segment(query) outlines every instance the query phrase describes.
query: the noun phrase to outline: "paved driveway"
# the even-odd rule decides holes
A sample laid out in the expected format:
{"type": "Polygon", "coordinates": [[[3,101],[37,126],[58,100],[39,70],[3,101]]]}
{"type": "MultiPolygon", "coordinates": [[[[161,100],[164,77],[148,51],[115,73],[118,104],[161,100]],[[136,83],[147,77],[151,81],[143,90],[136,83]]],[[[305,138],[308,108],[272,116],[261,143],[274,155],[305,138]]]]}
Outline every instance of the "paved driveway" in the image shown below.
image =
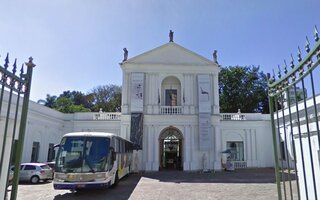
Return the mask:
{"type": "Polygon", "coordinates": [[[51,183],[41,183],[36,185],[24,184],[19,184],[18,197],[19,200],[83,200],[90,199],[99,200],[112,199],[116,200],[127,199],[137,200],[178,199],[178,200],[193,199],[197,200],[202,199],[221,199],[225,200],[232,199],[244,200],[253,199],[264,199],[268,200],[277,199],[276,185],[274,175],[274,169],[245,169],[232,172],[203,173],[171,171],[137,174],[132,174],[120,181],[119,185],[114,188],[110,188],[105,190],[96,190],[77,192],[73,193],[63,190],[54,190],[51,183]]]}

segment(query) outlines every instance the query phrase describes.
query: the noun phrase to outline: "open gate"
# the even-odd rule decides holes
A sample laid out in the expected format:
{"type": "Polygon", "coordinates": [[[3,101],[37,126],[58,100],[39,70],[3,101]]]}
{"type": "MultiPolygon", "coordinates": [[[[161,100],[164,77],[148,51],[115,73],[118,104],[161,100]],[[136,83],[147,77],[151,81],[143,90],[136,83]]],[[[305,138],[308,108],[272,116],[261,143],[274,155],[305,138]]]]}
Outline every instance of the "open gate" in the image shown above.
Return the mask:
{"type": "Polygon", "coordinates": [[[320,102],[320,94],[319,90],[320,80],[320,74],[317,68],[320,62],[320,42],[317,28],[315,28],[314,38],[315,42],[314,46],[311,50],[308,37],[305,46],[306,55],[303,59],[300,47],[298,50],[297,62],[295,62],[292,53],[290,65],[292,69],[288,72],[286,61],[282,73],[279,66],[278,79],[277,81],[274,72],[272,77],[268,76],[269,80],[269,104],[271,117],[275,163],[275,170],[277,183],[278,199],[319,199],[320,193],[320,138],[319,134],[320,102]]]}
{"type": "MultiPolygon", "coordinates": [[[[0,66],[0,119],[1,127],[5,127],[0,132],[0,199],[8,199],[7,193],[8,183],[8,179],[10,171],[9,169],[10,165],[20,166],[26,125],[31,83],[33,67],[36,65],[31,61],[33,61],[32,57],[29,58],[29,62],[25,63],[27,67],[27,71],[25,74],[23,64],[20,70],[20,74],[16,76],[17,68],[16,59],[10,71],[9,69],[9,57],[8,53],[5,62],[4,67],[0,66]]],[[[18,186],[20,167],[15,167],[13,179],[10,199],[16,199],[18,186]]]]}

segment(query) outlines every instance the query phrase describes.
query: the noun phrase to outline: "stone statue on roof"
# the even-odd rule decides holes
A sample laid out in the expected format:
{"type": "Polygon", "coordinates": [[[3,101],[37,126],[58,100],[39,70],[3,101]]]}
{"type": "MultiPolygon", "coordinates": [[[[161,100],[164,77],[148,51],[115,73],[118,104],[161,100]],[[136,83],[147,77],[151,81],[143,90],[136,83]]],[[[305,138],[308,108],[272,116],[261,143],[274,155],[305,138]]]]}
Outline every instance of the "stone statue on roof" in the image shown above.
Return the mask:
{"type": "Polygon", "coordinates": [[[214,50],[213,55],[213,62],[217,64],[218,64],[217,57],[217,50],[214,50]]]}
{"type": "Polygon", "coordinates": [[[170,29],[169,36],[169,42],[173,42],[173,36],[174,32],[171,30],[170,29]]]}
{"type": "Polygon", "coordinates": [[[127,60],[128,58],[128,50],[125,48],[123,48],[124,54],[123,62],[127,60]]]}

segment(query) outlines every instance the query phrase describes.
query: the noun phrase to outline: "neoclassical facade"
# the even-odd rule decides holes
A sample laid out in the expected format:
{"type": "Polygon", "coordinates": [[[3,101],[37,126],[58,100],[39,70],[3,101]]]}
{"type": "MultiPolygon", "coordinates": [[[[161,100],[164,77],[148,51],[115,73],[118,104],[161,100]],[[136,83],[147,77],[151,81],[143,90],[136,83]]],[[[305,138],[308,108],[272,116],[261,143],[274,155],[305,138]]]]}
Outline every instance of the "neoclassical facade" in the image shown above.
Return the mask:
{"type": "Polygon", "coordinates": [[[209,170],[221,170],[227,156],[237,168],[254,167],[274,167],[270,116],[257,113],[219,113],[219,102],[218,79],[220,68],[214,55],[214,60],[207,59],[179,45],[173,41],[129,59],[127,51],[123,62],[120,64],[123,74],[122,81],[122,113],[86,113],[64,114],[48,108],[31,101],[29,107],[28,120],[22,162],[43,162],[53,159],[52,146],[58,143],[64,133],[78,131],[98,131],[111,132],[134,142],[135,146],[134,157],[132,165],[135,171],[181,170],[186,171],[209,170]]]}

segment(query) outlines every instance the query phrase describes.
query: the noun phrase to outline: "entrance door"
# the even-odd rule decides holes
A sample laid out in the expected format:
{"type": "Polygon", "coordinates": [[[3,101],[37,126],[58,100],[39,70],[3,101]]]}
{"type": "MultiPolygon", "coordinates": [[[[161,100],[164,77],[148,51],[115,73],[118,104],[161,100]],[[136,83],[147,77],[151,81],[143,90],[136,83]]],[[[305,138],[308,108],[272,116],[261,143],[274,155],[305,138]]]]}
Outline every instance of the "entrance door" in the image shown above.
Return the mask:
{"type": "Polygon", "coordinates": [[[182,170],[182,154],[183,156],[182,149],[182,143],[183,145],[182,134],[177,130],[172,128],[166,130],[161,134],[159,139],[160,145],[160,166],[160,170],[182,170]]]}

